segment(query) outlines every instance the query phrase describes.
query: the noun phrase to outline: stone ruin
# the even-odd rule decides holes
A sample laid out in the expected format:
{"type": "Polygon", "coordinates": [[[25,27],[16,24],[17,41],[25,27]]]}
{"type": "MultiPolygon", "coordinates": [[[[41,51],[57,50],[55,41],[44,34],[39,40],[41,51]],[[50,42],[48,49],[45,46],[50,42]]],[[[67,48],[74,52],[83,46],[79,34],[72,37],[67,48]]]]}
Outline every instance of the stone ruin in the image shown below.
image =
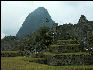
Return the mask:
{"type": "MultiPolygon", "coordinates": [[[[92,23],[91,25],[92,22],[93,23],[93,20],[91,23],[82,15],[81,16],[79,20],[78,24],[74,25],[70,24],[68,25],[66,24],[58,26],[58,25],[56,22],[53,26],[53,29],[52,29],[47,33],[53,37],[53,44],[49,46],[48,50],[44,51],[46,52],[40,53],[44,59],[42,63],[45,64],[57,66],[66,65],[89,65],[93,64],[93,55],[88,52],[90,51],[85,51],[88,49],[84,49],[86,48],[82,45],[81,44],[78,39],[74,38],[75,35],[77,38],[77,34],[80,39],[80,41],[85,34],[85,37],[87,37],[93,34],[90,33],[93,33],[93,31],[91,30],[93,30],[91,26],[93,25],[92,23]],[[82,34],[84,31],[82,30],[87,30],[85,29],[83,28],[85,27],[88,26],[86,27],[91,29],[88,29],[90,31],[86,31],[86,33],[82,34]],[[69,34],[69,35],[67,35],[65,34],[69,34]],[[68,36],[73,36],[71,37],[68,36]],[[70,34],[68,33],[72,33],[70,34]],[[79,34],[81,35],[78,35],[79,34]],[[72,39],[69,39],[70,38],[72,39]]],[[[42,57],[37,57],[40,58],[42,57]]],[[[38,63],[40,63],[39,61],[38,63]]]]}
{"type": "Polygon", "coordinates": [[[44,54],[46,59],[46,63],[49,65],[61,66],[62,65],[82,65],[93,64],[92,61],[93,63],[93,55],[90,54],[84,50],[84,46],[83,48],[76,40],[58,40],[56,43],[56,44],[51,45],[49,51],[44,52],[43,54],[44,54]]]}

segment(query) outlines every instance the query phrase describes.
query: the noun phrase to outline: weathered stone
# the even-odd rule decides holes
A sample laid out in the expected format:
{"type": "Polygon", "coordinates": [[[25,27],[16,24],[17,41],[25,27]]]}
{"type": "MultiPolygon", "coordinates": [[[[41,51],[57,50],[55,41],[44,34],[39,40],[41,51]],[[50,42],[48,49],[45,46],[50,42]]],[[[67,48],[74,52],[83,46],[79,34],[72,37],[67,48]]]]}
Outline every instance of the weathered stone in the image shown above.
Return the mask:
{"type": "Polygon", "coordinates": [[[89,59],[91,59],[93,62],[93,58],[92,60],[93,56],[91,55],[47,55],[45,56],[46,58],[48,66],[49,65],[53,65],[57,66],[60,65],[58,66],[63,65],[87,65],[92,63],[92,61],[91,63],[89,59]]]}

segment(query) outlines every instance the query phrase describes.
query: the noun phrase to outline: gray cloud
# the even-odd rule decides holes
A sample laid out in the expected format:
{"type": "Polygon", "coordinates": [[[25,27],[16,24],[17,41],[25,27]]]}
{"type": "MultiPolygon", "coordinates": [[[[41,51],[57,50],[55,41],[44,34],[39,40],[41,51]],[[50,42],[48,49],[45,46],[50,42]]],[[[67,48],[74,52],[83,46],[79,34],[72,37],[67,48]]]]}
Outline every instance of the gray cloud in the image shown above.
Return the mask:
{"type": "Polygon", "coordinates": [[[6,35],[16,35],[17,32],[21,26],[26,17],[29,13],[33,11],[38,7],[42,6],[46,8],[54,21],[58,23],[59,23],[59,25],[67,23],[70,23],[68,22],[75,24],[77,23],[81,14],[85,15],[86,17],[89,21],[93,21],[93,2],[91,1],[87,2],[89,1],[74,1],[76,2],[72,1],[71,2],[67,1],[52,1],[54,2],[48,1],[17,1],[19,2],[15,1],[1,1],[1,32],[5,34],[6,35]]]}

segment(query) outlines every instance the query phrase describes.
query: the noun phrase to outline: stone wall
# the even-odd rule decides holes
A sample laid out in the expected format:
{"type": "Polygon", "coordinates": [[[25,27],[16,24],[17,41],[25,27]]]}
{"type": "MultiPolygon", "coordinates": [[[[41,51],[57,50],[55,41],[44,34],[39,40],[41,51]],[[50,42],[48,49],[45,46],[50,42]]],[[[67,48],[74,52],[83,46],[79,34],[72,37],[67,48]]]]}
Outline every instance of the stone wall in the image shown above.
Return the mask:
{"type": "Polygon", "coordinates": [[[83,51],[83,47],[79,46],[57,46],[55,47],[50,47],[50,51],[53,52],[60,52],[65,53],[74,52],[78,52],[83,51]]]}
{"type": "Polygon", "coordinates": [[[19,52],[15,51],[2,51],[1,53],[1,57],[12,57],[21,56],[21,54],[19,52]]]}
{"type": "Polygon", "coordinates": [[[46,55],[45,57],[48,65],[53,65],[57,66],[64,65],[82,65],[93,64],[92,61],[93,63],[93,56],[91,55],[46,55]]]}

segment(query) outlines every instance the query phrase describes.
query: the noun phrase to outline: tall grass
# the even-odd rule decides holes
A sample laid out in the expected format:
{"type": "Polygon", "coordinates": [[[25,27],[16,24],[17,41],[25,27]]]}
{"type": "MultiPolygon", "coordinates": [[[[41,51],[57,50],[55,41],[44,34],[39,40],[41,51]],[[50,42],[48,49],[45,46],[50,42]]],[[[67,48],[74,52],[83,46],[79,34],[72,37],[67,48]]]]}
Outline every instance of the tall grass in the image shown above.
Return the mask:
{"type": "Polygon", "coordinates": [[[40,64],[32,62],[24,61],[23,59],[27,57],[1,57],[1,70],[93,70],[93,65],[81,66],[50,66],[42,64],[40,64]]]}

